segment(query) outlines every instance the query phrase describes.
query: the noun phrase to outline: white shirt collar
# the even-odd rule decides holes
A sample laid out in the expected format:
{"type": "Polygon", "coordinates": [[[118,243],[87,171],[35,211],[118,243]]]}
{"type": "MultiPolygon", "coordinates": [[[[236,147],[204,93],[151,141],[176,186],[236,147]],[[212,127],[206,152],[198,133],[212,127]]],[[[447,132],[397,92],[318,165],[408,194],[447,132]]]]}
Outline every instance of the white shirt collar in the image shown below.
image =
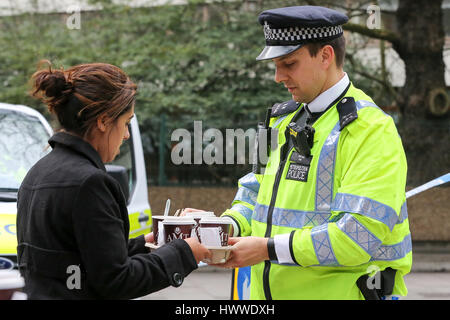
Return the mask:
{"type": "Polygon", "coordinates": [[[325,110],[328,106],[342,94],[347,87],[350,82],[348,75],[344,72],[344,77],[340,80],[334,85],[319,95],[312,101],[307,105],[309,110],[314,113],[315,112],[321,112],[325,110]]]}

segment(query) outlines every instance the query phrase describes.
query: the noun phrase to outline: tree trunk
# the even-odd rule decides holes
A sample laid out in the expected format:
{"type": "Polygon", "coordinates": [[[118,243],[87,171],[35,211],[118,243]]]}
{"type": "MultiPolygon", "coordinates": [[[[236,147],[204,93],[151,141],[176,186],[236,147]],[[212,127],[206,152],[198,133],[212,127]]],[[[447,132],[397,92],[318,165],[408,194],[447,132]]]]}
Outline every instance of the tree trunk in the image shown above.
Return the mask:
{"type": "Polygon", "coordinates": [[[450,140],[449,115],[448,109],[444,114],[438,114],[430,111],[430,91],[439,88],[445,88],[445,65],[443,59],[443,50],[445,39],[442,17],[442,0],[421,0],[415,1],[399,0],[399,6],[396,14],[399,36],[399,40],[393,43],[394,48],[405,63],[406,79],[404,87],[400,89],[400,96],[399,107],[402,115],[399,125],[399,130],[402,137],[408,161],[408,184],[412,186],[423,183],[445,173],[449,170],[450,156],[450,149],[448,144],[450,140]]]}

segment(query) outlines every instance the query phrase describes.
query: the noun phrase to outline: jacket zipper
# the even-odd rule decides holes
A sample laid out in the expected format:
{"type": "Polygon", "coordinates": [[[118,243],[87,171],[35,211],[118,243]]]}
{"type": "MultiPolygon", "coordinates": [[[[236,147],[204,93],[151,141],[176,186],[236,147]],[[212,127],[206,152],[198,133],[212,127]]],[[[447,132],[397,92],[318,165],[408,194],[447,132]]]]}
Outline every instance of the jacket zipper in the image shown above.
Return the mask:
{"type": "MultiPolygon", "coordinates": [[[[286,161],[284,159],[280,164],[276,176],[270,204],[268,212],[267,221],[267,225],[265,235],[266,238],[269,238],[271,236],[272,222],[272,217],[275,204],[276,198],[281,177],[286,161]]],[[[272,300],[270,289],[269,280],[269,276],[271,263],[268,259],[265,263],[263,274],[263,285],[265,296],[267,300],[272,300]]]]}
{"type": "MultiPolygon", "coordinates": [[[[289,153],[289,136],[286,130],[285,133],[285,144],[281,147],[280,154],[280,164],[277,170],[270,203],[268,211],[265,236],[267,238],[271,237],[272,223],[272,217],[277,195],[278,190],[282,174],[284,170],[284,167],[287,161],[287,156],[289,153]]],[[[270,259],[265,262],[263,273],[263,287],[265,296],[267,300],[272,300],[269,281],[270,272],[271,264],[270,259]]],[[[298,117],[302,108],[295,113],[292,121],[298,117]]]]}
{"type": "MultiPolygon", "coordinates": [[[[281,161],[276,174],[274,186],[272,192],[271,200],[270,205],[268,211],[265,236],[267,238],[271,237],[272,221],[272,217],[277,195],[280,182],[282,174],[284,170],[284,167],[287,161],[286,151],[289,145],[287,138],[285,143],[282,147],[280,151],[280,159],[281,161]]],[[[263,285],[265,296],[267,300],[272,300],[270,289],[269,278],[271,263],[268,259],[265,263],[263,274],[263,285]]]]}

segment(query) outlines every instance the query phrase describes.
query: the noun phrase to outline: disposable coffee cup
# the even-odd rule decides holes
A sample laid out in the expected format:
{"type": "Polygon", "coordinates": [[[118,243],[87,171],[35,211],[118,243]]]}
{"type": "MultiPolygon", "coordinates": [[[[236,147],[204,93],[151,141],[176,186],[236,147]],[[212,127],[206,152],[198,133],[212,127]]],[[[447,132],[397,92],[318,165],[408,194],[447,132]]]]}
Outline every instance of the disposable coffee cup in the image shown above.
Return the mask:
{"type": "MultiPolygon", "coordinates": [[[[179,219],[179,217],[169,216],[159,215],[156,215],[152,216],[152,227],[154,238],[154,244],[156,245],[160,245],[165,243],[158,243],[158,238],[161,238],[159,235],[159,226],[162,226],[162,222],[165,220],[179,219]]],[[[162,238],[163,239],[164,239],[164,235],[162,238]]]]}
{"type": "Polygon", "coordinates": [[[195,232],[194,228],[196,224],[195,220],[191,218],[185,217],[177,217],[177,219],[163,220],[162,224],[164,231],[164,239],[165,243],[167,243],[177,239],[186,239],[195,236],[195,232]]]}
{"type": "Polygon", "coordinates": [[[26,299],[26,294],[21,292],[21,291],[25,284],[24,279],[20,275],[19,271],[15,270],[0,270],[0,300],[21,300],[26,299]]]}
{"type": "Polygon", "coordinates": [[[195,227],[194,227],[197,238],[200,239],[199,231],[199,227],[200,219],[206,217],[215,217],[215,216],[214,212],[208,211],[200,211],[198,212],[187,212],[185,216],[188,217],[193,218],[196,222],[196,223],[195,227]]]}
{"type": "Polygon", "coordinates": [[[229,234],[232,223],[231,219],[227,218],[213,217],[203,217],[200,221],[199,228],[199,232],[200,236],[199,241],[205,245],[209,245],[209,243],[218,244],[223,247],[228,245],[229,234]],[[210,236],[218,237],[218,239],[202,239],[202,235],[208,234],[210,236]],[[214,232],[210,232],[213,230],[201,230],[204,229],[210,229],[214,228],[214,232]]]}

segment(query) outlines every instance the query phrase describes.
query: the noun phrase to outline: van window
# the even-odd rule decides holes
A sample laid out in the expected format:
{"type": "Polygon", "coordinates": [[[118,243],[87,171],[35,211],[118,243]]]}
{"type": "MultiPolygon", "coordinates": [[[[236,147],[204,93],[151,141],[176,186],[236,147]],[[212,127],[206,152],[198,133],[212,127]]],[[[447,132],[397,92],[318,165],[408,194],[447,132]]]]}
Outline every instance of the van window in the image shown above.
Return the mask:
{"type": "Polygon", "coordinates": [[[135,162],[134,158],[133,143],[133,138],[131,125],[129,126],[130,138],[124,141],[121,146],[119,155],[111,162],[107,164],[123,166],[127,169],[129,185],[129,194],[131,199],[131,195],[132,196],[136,182],[135,162]]]}
{"type": "Polygon", "coordinates": [[[4,110],[0,109],[0,190],[7,191],[17,191],[27,172],[38,160],[48,153],[51,149],[48,144],[49,135],[44,126],[38,118],[23,113],[10,110],[4,110]]]}

